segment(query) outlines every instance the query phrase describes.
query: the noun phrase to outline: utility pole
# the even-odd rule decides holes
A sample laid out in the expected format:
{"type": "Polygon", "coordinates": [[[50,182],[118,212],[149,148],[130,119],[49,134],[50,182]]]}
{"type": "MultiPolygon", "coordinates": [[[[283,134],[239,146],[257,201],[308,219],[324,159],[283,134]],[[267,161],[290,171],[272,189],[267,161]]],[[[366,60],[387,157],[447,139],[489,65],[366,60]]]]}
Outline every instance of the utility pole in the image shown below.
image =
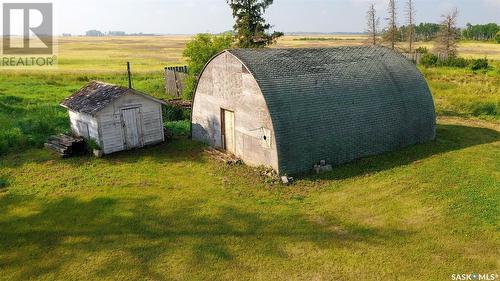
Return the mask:
{"type": "Polygon", "coordinates": [[[131,71],[130,62],[127,62],[127,69],[128,77],[129,89],[132,89],[132,78],[131,71]]]}

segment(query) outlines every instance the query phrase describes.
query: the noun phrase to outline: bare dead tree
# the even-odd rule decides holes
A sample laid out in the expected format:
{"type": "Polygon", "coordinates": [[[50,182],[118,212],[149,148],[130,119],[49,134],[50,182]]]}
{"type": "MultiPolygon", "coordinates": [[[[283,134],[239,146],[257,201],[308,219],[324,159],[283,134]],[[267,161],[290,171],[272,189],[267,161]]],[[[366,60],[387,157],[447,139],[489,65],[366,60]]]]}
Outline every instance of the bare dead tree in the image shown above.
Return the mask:
{"type": "Polygon", "coordinates": [[[414,29],[415,17],[416,11],[414,5],[414,0],[407,0],[406,5],[406,12],[408,27],[408,34],[409,52],[412,53],[413,49],[414,38],[415,34],[414,29]]]}
{"type": "Polygon", "coordinates": [[[369,40],[370,44],[375,45],[377,44],[377,39],[380,21],[381,20],[377,17],[376,12],[375,3],[371,3],[368,10],[367,15],[367,25],[368,27],[367,32],[369,36],[369,40]]]}
{"type": "Polygon", "coordinates": [[[442,15],[441,28],[437,38],[436,45],[436,51],[442,55],[446,58],[453,57],[457,55],[457,42],[458,38],[457,25],[457,21],[459,12],[457,8],[456,8],[446,14],[442,15]]]}
{"type": "Polygon", "coordinates": [[[392,49],[395,49],[396,40],[397,36],[397,17],[396,0],[389,0],[388,6],[388,10],[389,16],[387,19],[388,23],[388,26],[386,36],[386,41],[389,41],[392,49]]]}

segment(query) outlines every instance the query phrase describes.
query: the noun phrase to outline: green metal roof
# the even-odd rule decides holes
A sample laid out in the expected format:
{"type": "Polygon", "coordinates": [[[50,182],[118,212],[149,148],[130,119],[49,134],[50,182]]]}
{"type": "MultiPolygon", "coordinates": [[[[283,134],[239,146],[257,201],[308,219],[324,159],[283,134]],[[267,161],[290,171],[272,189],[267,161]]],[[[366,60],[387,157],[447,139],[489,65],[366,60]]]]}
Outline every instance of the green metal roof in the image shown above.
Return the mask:
{"type": "Polygon", "coordinates": [[[398,149],[410,145],[427,141],[435,138],[436,117],[432,96],[425,80],[414,64],[396,52],[383,47],[339,47],[335,48],[292,49],[237,49],[229,51],[243,62],[258,82],[268,106],[274,127],[280,170],[280,174],[295,174],[311,170],[314,164],[322,160],[335,165],[351,161],[355,159],[398,149]]]}

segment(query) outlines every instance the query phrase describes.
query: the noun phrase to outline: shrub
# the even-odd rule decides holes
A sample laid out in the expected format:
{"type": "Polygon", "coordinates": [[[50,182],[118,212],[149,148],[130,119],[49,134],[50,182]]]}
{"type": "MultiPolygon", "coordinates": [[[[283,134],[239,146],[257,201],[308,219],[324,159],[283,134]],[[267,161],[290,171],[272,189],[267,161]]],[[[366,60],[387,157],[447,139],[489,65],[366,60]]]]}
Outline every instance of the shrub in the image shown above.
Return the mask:
{"type": "Polygon", "coordinates": [[[453,56],[452,56],[447,59],[443,60],[438,60],[438,65],[443,66],[451,67],[464,68],[468,67],[469,63],[469,62],[467,59],[459,57],[453,56]]]}
{"type": "Polygon", "coordinates": [[[186,80],[186,86],[183,94],[186,99],[192,99],[195,87],[197,82],[197,78],[201,73],[205,65],[213,56],[222,51],[231,47],[234,42],[234,36],[230,33],[225,33],[220,35],[204,34],[198,34],[188,43],[182,55],[187,58],[189,69],[189,76],[186,80]]]}
{"type": "Polygon", "coordinates": [[[496,35],[495,39],[498,44],[500,44],[500,31],[498,31],[496,35]]]}
{"type": "Polygon", "coordinates": [[[420,63],[426,67],[436,66],[438,61],[438,57],[435,55],[431,53],[427,53],[422,56],[420,63]]]}
{"type": "Polygon", "coordinates": [[[0,177],[0,189],[3,189],[9,186],[9,182],[6,178],[0,177]]]}
{"type": "Polygon", "coordinates": [[[497,109],[497,105],[495,103],[491,102],[480,102],[473,104],[471,110],[473,115],[477,117],[480,116],[486,116],[484,115],[494,116],[500,113],[497,109]]]}
{"type": "Polygon", "coordinates": [[[429,52],[427,48],[425,47],[419,47],[416,49],[416,53],[423,54],[428,54],[429,52]]]}
{"type": "Polygon", "coordinates": [[[471,69],[475,71],[484,69],[488,69],[489,68],[489,64],[487,59],[485,58],[483,59],[473,59],[471,62],[471,69]]]}
{"type": "Polygon", "coordinates": [[[174,135],[186,136],[190,134],[191,126],[190,121],[186,120],[182,121],[178,121],[168,122],[166,124],[166,129],[171,133],[174,135]]]}
{"type": "Polygon", "coordinates": [[[422,56],[421,60],[421,64],[425,66],[426,67],[437,66],[450,67],[465,68],[469,66],[470,65],[470,61],[464,58],[453,56],[446,59],[441,59],[436,55],[431,53],[427,53],[422,56]]]}
{"type": "Polygon", "coordinates": [[[191,118],[191,110],[181,108],[168,105],[164,107],[164,112],[163,110],[164,116],[164,120],[165,122],[170,121],[175,121],[190,120],[191,118]]]}
{"type": "Polygon", "coordinates": [[[92,152],[94,150],[99,150],[101,149],[99,144],[93,139],[86,139],[85,141],[86,147],[89,152],[92,152]]]}

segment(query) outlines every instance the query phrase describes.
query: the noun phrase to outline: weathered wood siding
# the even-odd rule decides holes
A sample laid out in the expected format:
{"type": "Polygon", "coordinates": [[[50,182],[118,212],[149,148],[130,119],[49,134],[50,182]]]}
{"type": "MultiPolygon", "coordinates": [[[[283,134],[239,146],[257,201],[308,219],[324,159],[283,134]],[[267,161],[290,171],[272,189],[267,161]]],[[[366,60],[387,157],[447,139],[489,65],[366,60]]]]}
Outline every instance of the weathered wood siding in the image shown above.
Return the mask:
{"type": "Polygon", "coordinates": [[[235,139],[236,141],[235,154],[248,164],[255,166],[264,165],[278,170],[278,162],[276,144],[273,126],[265,100],[256,81],[241,62],[231,54],[226,52],[213,59],[201,75],[193,106],[193,139],[204,142],[214,147],[223,148],[221,132],[221,109],[229,110],[234,112],[235,139]]]}
{"type": "Polygon", "coordinates": [[[128,94],[120,98],[104,109],[96,116],[99,121],[101,136],[101,146],[105,154],[126,150],[124,130],[122,121],[122,109],[131,108],[139,108],[140,127],[139,131],[139,135],[141,146],[156,144],[164,141],[163,125],[161,104],[148,99],[139,95],[128,94]]]}
{"type": "Polygon", "coordinates": [[[98,120],[92,116],[88,114],[76,112],[69,109],[70,125],[72,133],[78,136],[85,136],[85,132],[83,132],[81,127],[78,123],[80,122],[87,125],[88,129],[89,137],[99,143],[100,138],[99,133],[99,129],[98,120]]]}

